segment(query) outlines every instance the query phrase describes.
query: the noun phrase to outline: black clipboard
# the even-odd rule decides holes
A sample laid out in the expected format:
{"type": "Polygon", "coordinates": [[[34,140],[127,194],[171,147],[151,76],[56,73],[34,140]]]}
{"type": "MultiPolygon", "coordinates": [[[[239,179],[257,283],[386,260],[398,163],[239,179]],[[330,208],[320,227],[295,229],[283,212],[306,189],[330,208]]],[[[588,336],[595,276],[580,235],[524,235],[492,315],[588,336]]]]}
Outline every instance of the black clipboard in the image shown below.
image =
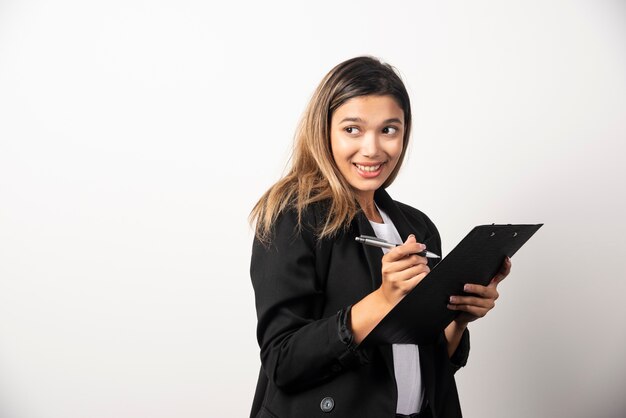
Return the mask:
{"type": "Polygon", "coordinates": [[[452,251],[432,269],[430,273],[389,312],[364,340],[361,344],[388,344],[392,343],[419,344],[433,343],[439,335],[459,313],[446,308],[451,295],[464,295],[463,288],[465,283],[487,285],[500,268],[505,256],[512,257],[543,224],[523,225],[494,225],[475,226],[452,251]]]}

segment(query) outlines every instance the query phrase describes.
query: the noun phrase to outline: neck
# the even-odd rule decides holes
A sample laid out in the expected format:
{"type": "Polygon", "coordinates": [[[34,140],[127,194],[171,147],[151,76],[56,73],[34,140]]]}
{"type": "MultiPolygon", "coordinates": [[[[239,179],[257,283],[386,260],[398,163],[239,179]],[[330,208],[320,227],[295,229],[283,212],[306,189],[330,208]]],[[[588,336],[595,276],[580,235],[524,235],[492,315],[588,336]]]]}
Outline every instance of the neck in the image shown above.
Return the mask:
{"type": "Polygon", "coordinates": [[[362,210],[368,220],[379,223],[383,223],[382,217],[377,209],[372,195],[370,198],[366,198],[360,197],[357,199],[362,210]]]}

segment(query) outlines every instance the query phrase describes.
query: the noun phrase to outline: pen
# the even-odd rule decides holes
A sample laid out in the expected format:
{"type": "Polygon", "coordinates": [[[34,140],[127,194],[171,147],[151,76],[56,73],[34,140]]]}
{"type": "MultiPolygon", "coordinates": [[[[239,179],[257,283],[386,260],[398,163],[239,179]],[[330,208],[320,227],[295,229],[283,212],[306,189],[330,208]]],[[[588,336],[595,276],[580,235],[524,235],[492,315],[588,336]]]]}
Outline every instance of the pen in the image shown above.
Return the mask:
{"type": "MultiPolygon", "coordinates": [[[[387,241],[376,237],[366,235],[362,235],[355,238],[356,241],[366,245],[376,246],[377,247],[391,249],[403,244],[397,244],[391,243],[387,241]]],[[[416,253],[416,254],[423,257],[432,258],[442,258],[436,254],[426,250],[416,253]]]]}

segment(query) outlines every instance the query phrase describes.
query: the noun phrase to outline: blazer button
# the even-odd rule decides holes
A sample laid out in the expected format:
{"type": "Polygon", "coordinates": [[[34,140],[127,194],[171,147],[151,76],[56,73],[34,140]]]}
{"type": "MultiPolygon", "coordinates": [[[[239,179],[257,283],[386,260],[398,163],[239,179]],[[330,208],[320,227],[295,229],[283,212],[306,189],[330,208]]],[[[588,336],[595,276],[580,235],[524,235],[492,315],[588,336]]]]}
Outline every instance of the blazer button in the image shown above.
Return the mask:
{"type": "Polygon", "coordinates": [[[335,405],[334,401],[332,397],[326,397],[320,402],[320,407],[323,412],[328,413],[332,411],[335,405]]]}

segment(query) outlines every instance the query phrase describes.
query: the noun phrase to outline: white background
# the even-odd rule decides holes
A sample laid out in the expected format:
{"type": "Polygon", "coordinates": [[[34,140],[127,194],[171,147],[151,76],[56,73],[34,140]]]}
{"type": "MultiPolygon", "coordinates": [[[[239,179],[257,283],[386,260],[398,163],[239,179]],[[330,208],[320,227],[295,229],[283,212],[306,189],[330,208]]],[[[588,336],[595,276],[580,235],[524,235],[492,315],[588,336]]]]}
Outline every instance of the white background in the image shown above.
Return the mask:
{"type": "Polygon", "coordinates": [[[317,83],[332,66],[355,55],[370,54],[388,61],[400,70],[412,97],[415,123],[409,158],[390,192],[393,197],[424,210],[439,226],[447,253],[473,225],[487,223],[546,223],[513,260],[513,274],[502,284],[497,309],[472,327],[471,363],[457,375],[462,405],[466,417],[623,417],[626,413],[625,193],[626,87],[626,2],[611,0],[259,2],[157,1],[4,0],[0,2],[0,417],[5,418],[165,418],[242,417],[248,414],[259,366],[253,293],[248,272],[252,233],[245,219],[257,198],[279,177],[285,167],[297,121],[317,83]]]}

